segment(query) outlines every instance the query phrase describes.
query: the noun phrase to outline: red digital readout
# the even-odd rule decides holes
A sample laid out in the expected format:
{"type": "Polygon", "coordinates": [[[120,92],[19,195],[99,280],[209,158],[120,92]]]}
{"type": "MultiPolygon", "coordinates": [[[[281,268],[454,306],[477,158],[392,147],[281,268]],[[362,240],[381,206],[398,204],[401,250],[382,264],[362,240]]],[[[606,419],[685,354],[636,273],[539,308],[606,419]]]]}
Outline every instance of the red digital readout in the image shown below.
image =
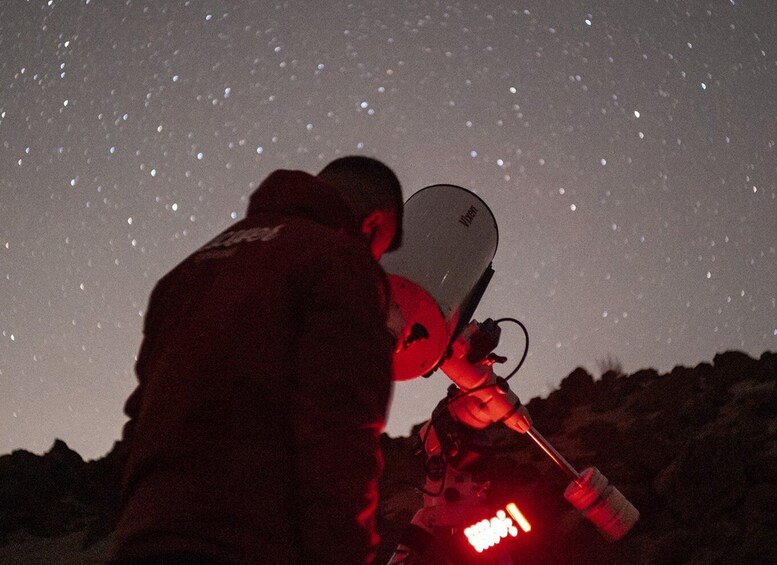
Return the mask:
{"type": "Polygon", "coordinates": [[[531,525],[515,504],[511,502],[503,509],[498,510],[493,518],[482,520],[463,530],[470,544],[474,547],[476,551],[481,552],[497,544],[504,538],[518,536],[519,528],[524,532],[531,531],[531,525]]]}

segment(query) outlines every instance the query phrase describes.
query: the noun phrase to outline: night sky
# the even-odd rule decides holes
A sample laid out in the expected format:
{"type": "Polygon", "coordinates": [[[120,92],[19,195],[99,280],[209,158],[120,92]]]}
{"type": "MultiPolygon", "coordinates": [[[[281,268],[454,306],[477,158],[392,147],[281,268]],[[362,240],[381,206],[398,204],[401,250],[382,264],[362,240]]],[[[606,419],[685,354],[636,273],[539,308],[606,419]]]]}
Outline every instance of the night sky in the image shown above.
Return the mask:
{"type": "MultiPolygon", "coordinates": [[[[511,384],[524,400],[550,392],[577,365],[597,375],[608,356],[629,372],[711,361],[716,352],[737,348],[755,356],[777,348],[777,21],[769,1],[564,1],[466,2],[358,0],[350,2],[3,0],[0,6],[0,454],[20,448],[42,453],[59,437],[88,459],[104,455],[121,433],[123,402],[136,383],[133,371],[148,296],[155,282],[179,261],[244,214],[249,193],[272,169],[293,168],[315,172],[335,157],[353,153],[378,157],[396,170],[407,196],[430,184],[451,182],[474,190],[494,211],[501,231],[494,278],[475,318],[514,316],[526,323],[532,340],[528,360],[511,384]]],[[[426,419],[449,384],[440,372],[428,380],[397,384],[388,427],[391,435],[406,435],[411,425],[426,419]]],[[[523,351],[519,332],[505,325],[499,352],[511,359],[496,372],[506,374],[523,351]]]]}

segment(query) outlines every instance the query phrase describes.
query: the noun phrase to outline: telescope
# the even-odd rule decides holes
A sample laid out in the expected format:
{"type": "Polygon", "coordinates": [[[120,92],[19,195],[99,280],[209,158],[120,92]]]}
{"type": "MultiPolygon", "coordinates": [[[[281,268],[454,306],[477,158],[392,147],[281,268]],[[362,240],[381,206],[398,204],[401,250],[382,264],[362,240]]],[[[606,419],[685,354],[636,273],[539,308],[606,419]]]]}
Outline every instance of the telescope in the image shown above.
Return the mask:
{"type": "MultiPolygon", "coordinates": [[[[453,382],[447,398],[443,399],[419,433],[426,458],[426,476],[423,507],[414,516],[388,564],[392,565],[417,563],[441,529],[463,531],[476,552],[492,551],[504,537],[529,534],[532,526],[513,501],[488,520],[482,520],[487,484],[470,473],[472,458],[466,455],[466,436],[496,423],[528,436],[571,480],[563,496],[611,542],[623,538],[637,522],[640,513],[594,466],[579,472],[540,433],[508,382],[525,361],[528,348],[528,332],[522,323],[512,318],[480,322],[471,319],[495,272],[492,266],[499,240],[496,218],[483,199],[468,189],[453,184],[435,184],[418,191],[404,204],[404,244],[398,251],[384,256],[382,264],[389,277],[392,295],[390,308],[405,321],[394,354],[394,380],[402,381],[429,376],[439,369],[453,382]],[[506,377],[497,376],[492,367],[506,359],[493,353],[500,340],[500,322],[516,322],[526,334],[526,349],[516,368],[506,377]]],[[[513,563],[502,549],[499,563],[513,563]]]]}

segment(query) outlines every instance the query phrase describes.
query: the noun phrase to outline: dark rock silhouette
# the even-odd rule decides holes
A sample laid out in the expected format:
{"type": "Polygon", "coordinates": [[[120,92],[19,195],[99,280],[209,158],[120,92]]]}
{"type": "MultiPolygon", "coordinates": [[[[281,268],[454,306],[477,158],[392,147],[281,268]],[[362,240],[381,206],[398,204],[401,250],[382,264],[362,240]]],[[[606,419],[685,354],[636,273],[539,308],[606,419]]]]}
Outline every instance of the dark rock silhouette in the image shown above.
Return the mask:
{"type": "MultiPolygon", "coordinates": [[[[537,427],[579,470],[594,465],[641,511],[641,519],[625,539],[610,544],[562,498],[568,479],[526,438],[496,425],[487,430],[495,449],[488,468],[492,483],[490,499],[496,508],[509,500],[516,500],[535,526],[530,533],[507,541],[515,563],[525,564],[777,563],[777,354],[765,353],[757,360],[741,352],[724,352],[693,368],[677,367],[663,376],[650,368],[627,376],[612,370],[596,380],[583,369],[575,369],[547,399],[535,398],[527,405],[537,427]]],[[[22,450],[0,457],[0,563],[70,562],[79,563],[99,562],[104,558],[116,516],[119,474],[118,445],[102,459],[86,462],[58,439],[49,452],[39,457],[22,450]]],[[[422,502],[416,487],[423,484],[423,461],[415,455],[416,439],[382,437],[386,467],[381,486],[379,525],[383,540],[378,562],[386,562],[404,528],[422,502]]],[[[518,380],[512,386],[520,393],[518,380]]]]}
{"type": "Polygon", "coordinates": [[[100,460],[85,462],[61,440],[56,440],[49,452],[40,457],[23,450],[0,457],[0,546],[9,546],[15,534],[27,534],[41,538],[49,538],[80,531],[84,532],[83,546],[87,547],[93,542],[110,535],[115,519],[118,499],[119,467],[116,460],[116,448],[100,460]]]}
{"type": "MultiPolygon", "coordinates": [[[[664,376],[649,368],[628,376],[609,371],[597,381],[583,369],[576,369],[545,399],[533,399],[527,406],[538,429],[579,469],[595,465],[641,512],[640,520],[626,538],[616,543],[606,542],[589,522],[574,510],[562,496],[569,479],[527,438],[495,425],[488,429],[498,452],[491,463],[492,499],[495,508],[514,499],[536,525],[530,534],[510,541],[513,562],[524,564],[644,564],[777,563],[777,354],[765,353],[757,360],[737,351],[716,355],[713,364],[703,363],[693,368],[677,367],[664,376]]],[[[389,465],[383,481],[381,507],[387,515],[406,521],[421,504],[420,494],[412,499],[389,465]]],[[[402,529],[391,521],[385,526],[383,560],[388,557],[402,529]]],[[[520,383],[512,385],[520,393],[520,383]]]]}

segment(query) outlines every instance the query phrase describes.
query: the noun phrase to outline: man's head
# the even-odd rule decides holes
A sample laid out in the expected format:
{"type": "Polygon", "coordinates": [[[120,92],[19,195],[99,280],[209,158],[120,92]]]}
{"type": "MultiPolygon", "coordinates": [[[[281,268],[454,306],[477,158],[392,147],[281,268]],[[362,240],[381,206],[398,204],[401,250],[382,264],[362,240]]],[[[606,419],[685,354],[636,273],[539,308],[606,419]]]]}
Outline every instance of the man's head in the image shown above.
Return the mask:
{"type": "Polygon", "coordinates": [[[400,182],[391,169],[376,159],[360,156],[347,156],[332,161],[317,174],[318,178],[334,187],[353,212],[363,234],[369,238],[374,256],[378,260],[385,251],[393,251],[400,247],[402,239],[402,218],[403,202],[400,182]]]}

